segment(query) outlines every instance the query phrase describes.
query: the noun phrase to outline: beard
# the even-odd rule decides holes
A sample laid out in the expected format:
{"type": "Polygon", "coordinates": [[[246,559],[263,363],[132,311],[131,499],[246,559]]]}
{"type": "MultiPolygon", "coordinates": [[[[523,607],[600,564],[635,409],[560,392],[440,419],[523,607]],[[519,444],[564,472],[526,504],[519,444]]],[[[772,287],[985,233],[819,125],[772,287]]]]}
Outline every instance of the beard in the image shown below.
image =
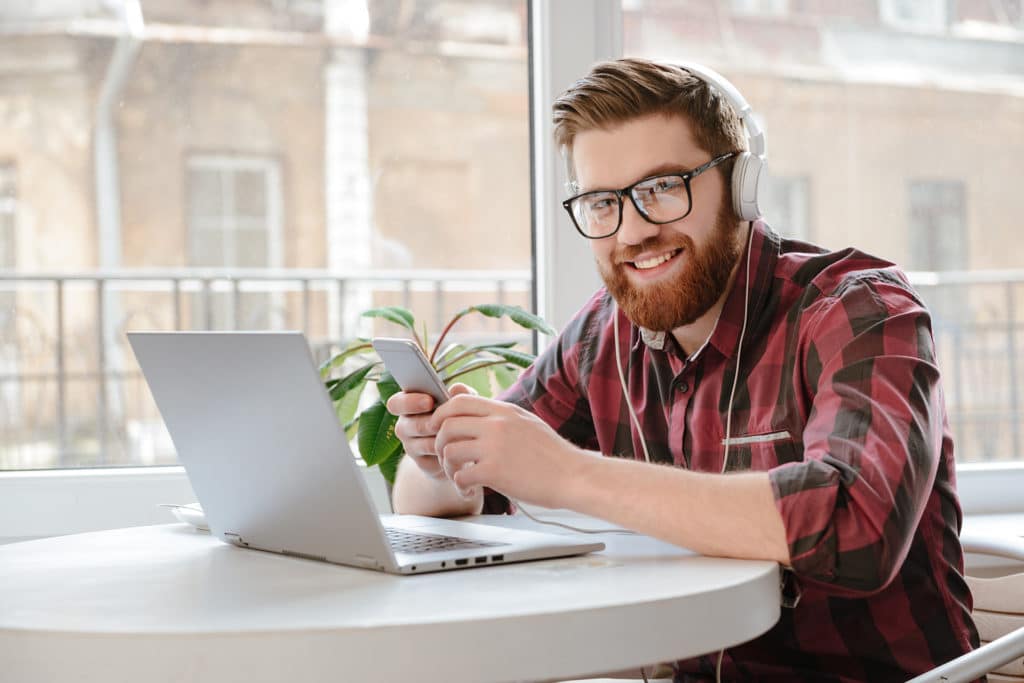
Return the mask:
{"type": "Polygon", "coordinates": [[[718,301],[725,289],[740,253],[739,234],[731,207],[724,202],[716,217],[714,227],[706,244],[698,250],[689,235],[675,234],[646,241],[638,245],[624,247],[613,253],[610,264],[597,263],[602,279],[620,307],[634,324],[653,331],[668,331],[691,324],[703,315],[718,301]],[[661,253],[681,248],[685,250],[683,257],[689,260],[672,280],[636,286],[630,282],[625,270],[634,267],[626,263],[645,251],[661,253]]]}

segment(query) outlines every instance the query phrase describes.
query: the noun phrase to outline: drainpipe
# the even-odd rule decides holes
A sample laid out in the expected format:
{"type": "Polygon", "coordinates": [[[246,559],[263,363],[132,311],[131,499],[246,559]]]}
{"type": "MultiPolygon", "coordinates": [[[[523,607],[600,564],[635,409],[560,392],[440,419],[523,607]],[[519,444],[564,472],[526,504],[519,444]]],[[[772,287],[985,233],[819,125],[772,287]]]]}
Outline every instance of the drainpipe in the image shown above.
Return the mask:
{"type": "MultiPolygon", "coordinates": [[[[140,0],[124,0],[118,10],[125,27],[116,43],[102,83],[97,103],[94,136],[94,161],[95,195],[98,242],[98,265],[101,270],[119,268],[122,261],[118,144],[115,118],[126,83],[143,39],[144,24],[140,0]]],[[[101,281],[97,292],[97,332],[98,362],[101,378],[99,382],[97,424],[101,461],[106,463],[108,425],[111,418],[119,419],[122,414],[116,380],[111,380],[108,387],[107,372],[121,368],[121,360],[116,353],[120,319],[120,308],[115,293],[107,291],[105,282],[101,281]]]]}
{"type": "Polygon", "coordinates": [[[94,162],[96,203],[99,239],[99,268],[120,267],[121,255],[120,197],[118,170],[118,157],[115,116],[127,79],[141,44],[144,28],[140,0],[125,0],[120,9],[125,30],[118,38],[100,90],[96,112],[94,147],[94,162]]]}

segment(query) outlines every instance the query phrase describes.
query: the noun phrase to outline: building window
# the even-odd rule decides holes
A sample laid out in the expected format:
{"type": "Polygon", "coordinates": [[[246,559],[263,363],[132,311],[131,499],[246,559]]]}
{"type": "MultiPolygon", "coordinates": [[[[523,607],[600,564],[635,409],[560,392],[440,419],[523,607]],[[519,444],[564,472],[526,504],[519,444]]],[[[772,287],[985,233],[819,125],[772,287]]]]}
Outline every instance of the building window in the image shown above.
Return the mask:
{"type": "Polygon", "coordinates": [[[965,270],[968,263],[965,213],[965,190],[963,181],[935,180],[911,180],[908,185],[910,213],[910,268],[914,270],[934,271],[965,270]]]}
{"type": "Polygon", "coordinates": [[[896,29],[927,32],[945,32],[949,24],[949,2],[945,0],[880,0],[879,9],[881,21],[886,25],[896,29]]]}
{"type": "MultiPolygon", "coordinates": [[[[15,321],[15,294],[12,287],[0,287],[0,412],[4,417],[2,421],[13,425],[20,421],[21,414],[19,381],[14,377],[17,373],[19,350],[15,321]]],[[[16,227],[17,201],[16,168],[12,162],[0,163],[0,270],[13,270],[16,265],[16,227]]]]}
{"type": "MultiPolygon", "coordinates": [[[[968,242],[967,238],[964,183],[960,181],[940,180],[911,180],[908,184],[909,216],[909,250],[908,269],[916,271],[960,271],[968,268],[968,242]]],[[[969,313],[966,288],[959,286],[941,285],[925,289],[924,293],[934,318],[936,327],[947,328],[964,324],[969,313]]]]}
{"type": "MultiPolygon", "coordinates": [[[[187,172],[189,255],[189,266],[219,269],[237,269],[278,267],[282,265],[281,242],[282,191],[279,164],[275,159],[221,155],[197,155],[189,158],[187,172]]],[[[257,291],[215,291],[193,299],[192,318],[194,327],[257,329],[270,327],[274,318],[273,298],[257,291]]],[[[259,289],[259,282],[248,282],[246,286],[259,289]]]]}
{"type": "Polygon", "coordinates": [[[741,14],[771,16],[783,16],[787,14],[789,10],[789,0],[731,0],[731,7],[733,12],[737,14],[741,14]]]}
{"type": "Polygon", "coordinates": [[[15,167],[13,163],[0,163],[0,269],[13,269],[16,263],[15,223],[16,219],[16,203],[17,205],[15,167]]]}
{"type": "Polygon", "coordinates": [[[782,236],[806,241],[811,240],[809,197],[809,180],[807,176],[789,177],[773,175],[770,168],[761,187],[761,207],[768,223],[782,236]]]}

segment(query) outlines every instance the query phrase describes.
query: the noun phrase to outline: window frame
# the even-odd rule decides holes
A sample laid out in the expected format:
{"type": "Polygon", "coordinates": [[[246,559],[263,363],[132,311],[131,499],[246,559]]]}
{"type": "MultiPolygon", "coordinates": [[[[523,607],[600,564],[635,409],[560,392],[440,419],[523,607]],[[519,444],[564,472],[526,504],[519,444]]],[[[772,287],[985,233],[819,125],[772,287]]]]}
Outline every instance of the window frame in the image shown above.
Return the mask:
{"type": "MultiPolygon", "coordinates": [[[[598,60],[622,55],[622,0],[532,0],[529,4],[533,195],[535,296],[538,311],[558,326],[564,324],[578,307],[600,285],[587,243],[577,235],[559,204],[565,198],[562,159],[551,143],[550,101],[598,60]]],[[[168,522],[170,518],[156,504],[192,502],[194,497],[182,467],[0,472],[0,542],[110,528],[168,522]]],[[[1024,499],[1018,493],[1024,486],[1024,461],[1004,463],[966,464],[957,467],[961,500],[966,514],[1009,513],[1024,514],[1024,499]]],[[[381,483],[377,469],[364,470],[370,481],[381,483]]]]}

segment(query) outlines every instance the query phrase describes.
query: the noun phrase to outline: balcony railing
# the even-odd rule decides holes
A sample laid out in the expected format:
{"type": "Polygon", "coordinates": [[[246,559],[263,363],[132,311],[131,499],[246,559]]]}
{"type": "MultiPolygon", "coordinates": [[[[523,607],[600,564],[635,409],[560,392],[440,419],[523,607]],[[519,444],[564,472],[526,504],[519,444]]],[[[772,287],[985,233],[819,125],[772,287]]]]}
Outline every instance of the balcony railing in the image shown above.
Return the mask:
{"type": "MultiPolygon", "coordinates": [[[[306,333],[317,361],[327,357],[333,348],[357,336],[394,333],[398,330],[360,317],[371,306],[401,305],[413,311],[435,336],[455,310],[489,301],[530,307],[532,277],[528,271],[377,271],[345,275],[319,270],[174,270],[23,274],[0,271],[0,469],[20,469],[174,463],[175,453],[123,334],[131,329],[301,329],[306,333]]],[[[910,274],[930,307],[949,413],[960,461],[1016,460],[1024,457],[1021,370],[1024,271],[910,274]]],[[[462,339],[517,338],[528,344],[531,338],[510,322],[479,318],[458,326],[462,339]]]]}
{"type": "MultiPolygon", "coordinates": [[[[479,303],[508,303],[530,308],[532,275],[527,271],[379,271],[341,275],[322,270],[211,270],[179,269],[25,274],[0,271],[0,469],[15,469],[173,463],[175,454],[123,333],[129,330],[300,329],[305,332],[318,362],[326,358],[335,347],[356,337],[401,332],[398,328],[359,316],[369,307],[403,305],[435,336],[455,311],[479,303]]],[[[469,317],[454,330],[458,339],[515,338],[529,345],[530,335],[504,320],[469,317]]]]}

